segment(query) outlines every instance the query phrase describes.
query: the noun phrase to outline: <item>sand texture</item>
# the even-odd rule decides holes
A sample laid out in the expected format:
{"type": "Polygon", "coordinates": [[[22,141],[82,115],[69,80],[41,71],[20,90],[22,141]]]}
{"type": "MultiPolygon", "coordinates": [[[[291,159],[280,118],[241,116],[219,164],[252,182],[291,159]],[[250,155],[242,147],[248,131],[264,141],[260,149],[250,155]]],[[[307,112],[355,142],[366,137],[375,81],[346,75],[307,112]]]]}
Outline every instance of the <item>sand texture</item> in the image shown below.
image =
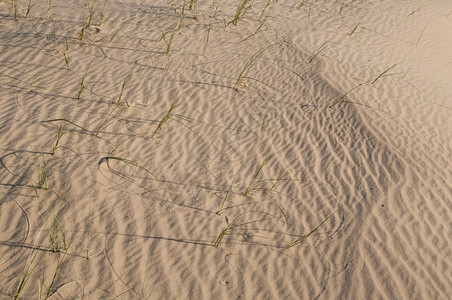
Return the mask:
{"type": "Polygon", "coordinates": [[[451,299],[452,280],[452,2],[444,0],[246,0],[126,0],[122,1],[88,0],[2,0],[0,10],[0,299],[451,299]]]}

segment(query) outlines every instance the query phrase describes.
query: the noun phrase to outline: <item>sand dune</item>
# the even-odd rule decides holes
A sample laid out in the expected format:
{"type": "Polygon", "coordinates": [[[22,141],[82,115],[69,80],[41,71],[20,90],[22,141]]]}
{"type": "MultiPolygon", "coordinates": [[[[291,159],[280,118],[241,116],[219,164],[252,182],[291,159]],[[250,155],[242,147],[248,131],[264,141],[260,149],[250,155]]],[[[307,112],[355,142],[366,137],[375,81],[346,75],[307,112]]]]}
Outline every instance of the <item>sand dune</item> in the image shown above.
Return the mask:
{"type": "Polygon", "coordinates": [[[360,1],[162,1],[0,1],[0,230],[0,298],[43,299],[448,299],[452,293],[452,167],[452,84],[452,5],[446,1],[360,1]]]}

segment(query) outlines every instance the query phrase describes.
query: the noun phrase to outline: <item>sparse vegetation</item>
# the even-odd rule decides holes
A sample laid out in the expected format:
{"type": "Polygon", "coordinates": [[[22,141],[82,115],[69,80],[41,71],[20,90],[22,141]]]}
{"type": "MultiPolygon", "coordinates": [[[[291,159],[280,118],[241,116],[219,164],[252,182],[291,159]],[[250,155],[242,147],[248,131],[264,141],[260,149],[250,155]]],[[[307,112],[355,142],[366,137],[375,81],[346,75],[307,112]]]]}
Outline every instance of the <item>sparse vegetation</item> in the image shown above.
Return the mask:
{"type": "Polygon", "coordinates": [[[238,76],[233,86],[233,89],[236,89],[237,87],[242,81],[246,76],[263,53],[269,48],[273,46],[274,45],[270,45],[263,48],[250,57],[250,58],[244,66],[238,76]]]}
{"type": "Polygon", "coordinates": [[[373,84],[385,74],[390,70],[396,66],[398,64],[395,64],[385,70],[374,79],[371,83],[372,84],[373,84]]]}
{"type": "Polygon", "coordinates": [[[151,136],[152,139],[155,135],[161,128],[170,118],[173,112],[173,111],[176,107],[181,96],[181,93],[179,92],[178,91],[172,102],[168,110],[161,119],[158,124],[156,129],[154,131],[151,136]]]}
{"type": "Polygon", "coordinates": [[[54,155],[59,145],[59,143],[61,139],[64,134],[64,121],[62,121],[60,125],[58,133],[57,138],[50,154],[53,155],[54,155]]]}
{"type": "MultiPolygon", "coordinates": [[[[19,254],[30,258],[25,262],[18,262],[23,270],[12,282],[13,288],[4,292],[9,298],[28,299],[31,295],[43,299],[63,297],[57,293],[71,284],[85,288],[79,274],[86,270],[80,261],[91,261],[95,247],[107,258],[113,283],[122,282],[125,290],[115,289],[110,296],[109,286],[102,286],[94,297],[109,298],[127,298],[130,291],[133,295],[152,296],[152,292],[138,293],[123,280],[124,270],[114,270],[120,262],[109,259],[112,236],[121,244],[121,239],[145,239],[160,247],[162,243],[201,244],[217,247],[231,236],[240,236],[248,243],[259,245],[261,239],[276,241],[281,250],[300,244],[328,221],[330,216],[308,233],[300,236],[289,233],[285,207],[272,198],[258,199],[257,195],[287,197],[285,188],[292,183],[290,167],[275,163],[275,157],[292,145],[291,140],[275,149],[275,139],[267,140],[278,121],[275,106],[269,104],[287,96],[265,80],[250,75],[258,63],[265,68],[266,64],[293,63],[277,50],[270,52],[270,48],[287,47],[278,36],[274,41],[267,33],[278,1],[266,0],[212,1],[212,5],[198,0],[168,0],[164,5],[146,4],[137,9],[120,11],[128,18],[140,15],[149,19],[136,24],[117,15],[118,4],[104,0],[85,0],[66,4],[77,10],[73,16],[64,15],[61,1],[11,1],[7,3],[8,25],[32,29],[36,35],[24,35],[38,55],[31,61],[19,56],[1,64],[0,79],[5,89],[24,98],[17,106],[26,112],[24,136],[30,139],[30,146],[11,141],[6,147],[11,147],[15,159],[7,160],[0,157],[1,166],[5,171],[4,187],[11,185],[24,192],[19,196],[28,206],[21,211],[33,213],[32,231],[20,242],[5,243],[4,247],[16,247],[19,254]],[[212,218],[225,218],[227,224],[221,223],[214,242],[210,233],[198,237],[160,236],[149,232],[152,224],[144,229],[135,225],[133,211],[142,209],[141,218],[172,217],[180,208],[183,213],[192,210],[206,215],[206,229],[211,225],[212,218]],[[112,206],[118,207],[131,200],[131,212],[118,217],[118,229],[102,219],[110,214],[112,206]],[[225,45],[227,51],[236,51],[239,60],[245,52],[250,54],[238,65],[211,54],[225,45]],[[242,156],[256,159],[245,176],[241,167],[232,178],[225,176],[234,161],[247,165],[242,156]],[[215,107],[221,110],[222,101],[234,101],[234,121],[220,112],[205,113],[215,107]],[[84,218],[87,197],[97,202],[88,208],[96,216],[84,218]],[[246,109],[258,103],[259,99],[269,99],[255,114],[246,109]],[[182,129],[188,136],[183,143],[170,134],[182,129]],[[256,145],[262,142],[266,147],[243,150],[243,144],[256,145]],[[166,152],[169,156],[157,163],[154,156],[166,152]],[[197,179],[191,174],[193,166],[200,174],[204,177],[197,179]],[[222,68],[211,70],[210,65],[223,64],[222,68]],[[187,43],[193,43],[197,46],[185,51],[187,43]],[[232,96],[227,99],[221,93],[221,88],[232,96]],[[207,134],[216,136],[212,139],[204,139],[207,134]],[[227,75],[217,70],[231,70],[227,75]],[[286,246],[288,237],[295,240],[286,246]],[[233,42],[223,40],[222,33],[233,42]],[[236,205],[236,197],[244,203],[236,205]],[[70,274],[72,266],[78,273],[70,274]],[[66,24],[71,16],[74,23],[66,24]],[[193,36],[200,27],[201,34],[193,36]]],[[[0,53],[29,46],[11,43],[2,48],[0,53]]],[[[291,10],[309,4],[308,21],[311,13],[311,2],[293,2],[291,10]]],[[[327,46],[325,41],[309,59],[310,64],[327,46]]],[[[356,87],[331,103],[330,108],[343,101],[356,87]]],[[[378,75],[370,84],[373,84],[396,65],[378,75]]],[[[95,260],[95,264],[105,263],[104,259],[95,260]]],[[[348,35],[353,36],[360,23],[348,35]]],[[[189,233],[189,228],[180,235],[189,233]]]]}
{"type": "Polygon", "coordinates": [[[316,51],[311,57],[308,61],[308,63],[311,63],[322,51],[326,49],[326,47],[329,42],[330,41],[327,41],[323,43],[316,51]]]}
{"type": "Polygon", "coordinates": [[[249,184],[244,193],[245,196],[247,196],[251,194],[255,189],[255,187],[258,181],[257,180],[257,179],[263,168],[274,156],[288,148],[288,146],[286,146],[279,150],[274,153],[270,154],[270,153],[266,155],[262,162],[259,166],[256,172],[252,178],[249,184]]]}
{"type": "Polygon", "coordinates": [[[333,213],[323,220],[318,226],[313,229],[308,233],[301,236],[294,241],[285,247],[287,248],[287,249],[295,246],[301,243],[308,238],[313,234],[324,224],[335,214],[333,213]]]}
{"type": "Polygon", "coordinates": [[[246,12],[249,7],[248,8],[247,4],[252,1],[249,0],[242,0],[237,9],[234,18],[228,23],[232,23],[233,25],[237,25],[238,20],[241,19],[246,12]]]}
{"type": "Polygon", "coordinates": [[[85,80],[88,73],[88,72],[90,65],[88,65],[86,69],[79,85],[79,89],[77,95],[77,99],[80,99],[80,97],[82,93],[85,88],[85,80]]]}
{"type": "Polygon", "coordinates": [[[268,219],[274,219],[279,220],[283,222],[279,216],[262,211],[246,211],[241,213],[234,217],[231,221],[226,217],[225,217],[227,225],[221,232],[216,239],[213,245],[214,247],[218,247],[225,236],[234,235],[242,236],[246,240],[253,238],[258,238],[271,239],[273,238],[256,234],[251,230],[246,227],[256,224],[261,223],[268,219]]]}

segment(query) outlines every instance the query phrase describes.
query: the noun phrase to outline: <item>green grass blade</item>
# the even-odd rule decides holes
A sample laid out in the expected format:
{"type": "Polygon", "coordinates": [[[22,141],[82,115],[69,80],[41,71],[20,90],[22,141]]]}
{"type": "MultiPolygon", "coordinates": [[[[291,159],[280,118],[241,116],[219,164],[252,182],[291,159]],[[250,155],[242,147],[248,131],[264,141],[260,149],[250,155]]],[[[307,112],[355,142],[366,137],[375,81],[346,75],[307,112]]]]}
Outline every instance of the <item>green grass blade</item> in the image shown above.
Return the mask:
{"type": "Polygon", "coordinates": [[[336,213],[336,211],[331,214],[316,227],[307,234],[304,235],[297,239],[293,242],[287,246],[286,245],[286,249],[290,248],[301,243],[302,241],[306,239],[318,230],[323,224],[329,220],[334,213],[336,213]]]}
{"type": "Polygon", "coordinates": [[[372,84],[373,84],[386,73],[397,65],[398,64],[394,64],[394,65],[388,68],[375,78],[371,83],[372,84]]]}

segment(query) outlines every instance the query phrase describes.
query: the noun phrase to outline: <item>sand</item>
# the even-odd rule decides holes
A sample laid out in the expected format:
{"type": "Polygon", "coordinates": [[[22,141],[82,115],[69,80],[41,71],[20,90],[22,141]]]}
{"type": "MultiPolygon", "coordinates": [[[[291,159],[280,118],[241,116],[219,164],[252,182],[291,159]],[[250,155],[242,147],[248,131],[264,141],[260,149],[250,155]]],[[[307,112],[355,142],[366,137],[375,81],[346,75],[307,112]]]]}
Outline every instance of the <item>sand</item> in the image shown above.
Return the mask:
{"type": "Polygon", "coordinates": [[[241,1],[184,1],[173,0],[131,1],[8,1],[0,1],[0,299],[54,299],[450,299],[452,283],[452,2],[443,0],[248,1],[234,23],[241,1]]]}

